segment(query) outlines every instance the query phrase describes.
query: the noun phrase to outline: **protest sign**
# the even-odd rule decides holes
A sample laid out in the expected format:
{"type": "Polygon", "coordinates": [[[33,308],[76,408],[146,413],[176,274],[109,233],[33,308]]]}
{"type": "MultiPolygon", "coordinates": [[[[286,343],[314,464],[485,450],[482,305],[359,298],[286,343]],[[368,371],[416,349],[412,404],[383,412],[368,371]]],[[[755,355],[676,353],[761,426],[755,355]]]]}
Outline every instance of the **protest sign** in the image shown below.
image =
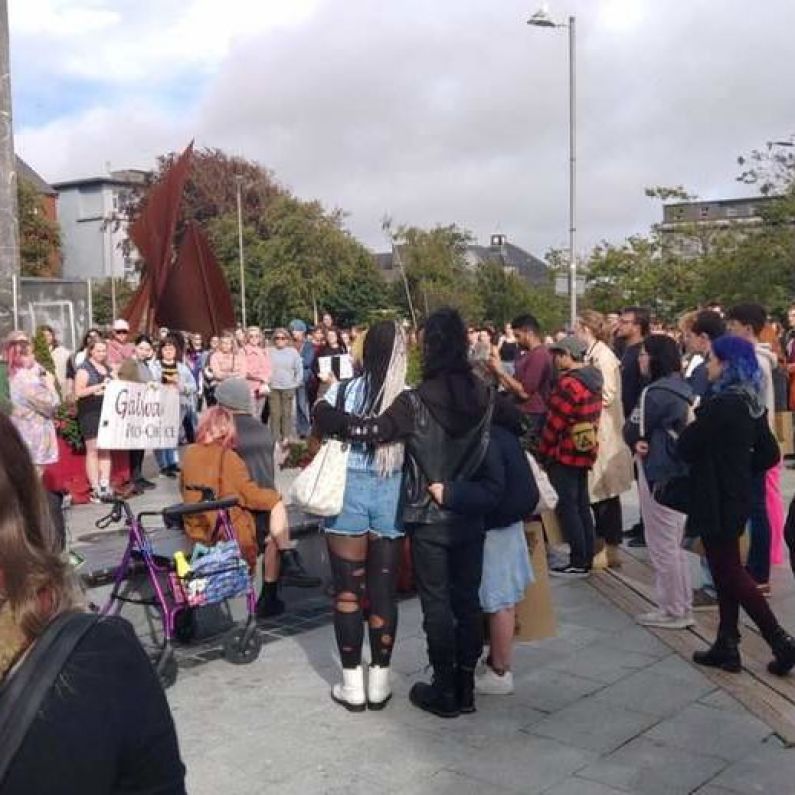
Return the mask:
{"type": "Polygon", "coordinates": [[[97,442],[98,448],[116,450],[173,448],[177,446],[179,435],[180,413],[179,395],[176,389],[152,383],[144,384],[114,380],[108,383],[105,390],[97,442]]]}

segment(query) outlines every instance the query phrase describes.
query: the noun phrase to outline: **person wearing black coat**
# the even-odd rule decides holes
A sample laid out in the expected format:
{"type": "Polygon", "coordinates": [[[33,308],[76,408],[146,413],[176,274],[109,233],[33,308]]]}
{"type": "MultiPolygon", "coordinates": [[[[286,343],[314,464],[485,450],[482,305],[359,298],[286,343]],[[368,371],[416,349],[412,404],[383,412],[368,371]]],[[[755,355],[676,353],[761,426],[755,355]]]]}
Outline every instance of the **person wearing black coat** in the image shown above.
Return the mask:
{"type": "Polygon", "coordinates": [[[512,647],[515,628],[515,606],[523,597],[526,589],[533,579],[523,521],[534,513],[539,499],[539,491],[525,453],[517,437],[498,425],[492,425],[489,451],[479,480],[431,484],[430,489],[433,496],[443,507],[463,515],[485,514],[486,539],[484,547],[483,570],[480,588],[480,601],[483,612],[489,616],[489,653],[485,667],[475,678],[475,692],[492,695],[507,695],[513,693],[513,676],[511,670],[512,647]]]}
{"type": "Polygon", "coordinates": [[[701,537],[718,596],[720,616],[717,639],[709,650],[693,654],[696,663],[733,672],[741,671],[738,624],[740,605],[748,613],[773,651],[774,658],[767,668],[772,673],[785,676],[795,665],[795,641],[779,624],[768,603],[740,561],[738,540],[751,514],[753,474],[774,466],[779,456],[777,445],[770,432],[765,409],[759,398],[760,370],[751,344],[738,338],[725,336],[715,339],[708,365],[713,394],[696,410],[696,420],[681,432],[677,447],[679,457],[690,465],[690,491],[688,511],[688,535],[701,537]]]}

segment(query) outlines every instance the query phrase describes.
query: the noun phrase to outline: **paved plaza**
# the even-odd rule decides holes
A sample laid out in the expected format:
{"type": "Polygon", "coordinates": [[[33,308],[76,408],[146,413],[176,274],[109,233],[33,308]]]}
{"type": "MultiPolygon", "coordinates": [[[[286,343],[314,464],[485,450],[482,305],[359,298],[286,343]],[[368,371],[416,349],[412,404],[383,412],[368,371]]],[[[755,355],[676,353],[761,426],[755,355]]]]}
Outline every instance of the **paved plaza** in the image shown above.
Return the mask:
{"type": "MultiPolygon", "coordinates": [[[[327,694],[339,671],[326,600],[315,592],[287,599],[295,616],[278,627],[264,628],[265,646],[255,663],[238,667],[223,661],[208,642],[181,652],[179,680],[168,692],[188,773],[188,790],[195,795],[261,793],[456,793],[549,793],[553,795],[607,795],[611,793],[701,793],[795,793],[795,751],[788,750],[772,729],[605,598],[588,581],[552,583],[559,630],[557,638],[517,646],[515,664],[516,693],[509,697],[478,697],[476,714],[443,721],[411,707],[406,696],[412,683],[428,675],[419,604],[415,598],[403,599],[393,669],[394,697],[385,711],[350,714],[333,703],[327,694]]],[[[158,491],[136,501],[137,508],[177,501],[174,481],[160,481],[158,491]]],[[[76,507],[71,517],[73,535],[83,535],[102,508],[76,507]]],[[[776,574],[780,582],[792,579],[783,569],[776,574]]],[[[794,484],[787,478],[784,493],[792,494],[794,484]]],[[[634,507],[628,500],[628,519],[634,507]]]]}

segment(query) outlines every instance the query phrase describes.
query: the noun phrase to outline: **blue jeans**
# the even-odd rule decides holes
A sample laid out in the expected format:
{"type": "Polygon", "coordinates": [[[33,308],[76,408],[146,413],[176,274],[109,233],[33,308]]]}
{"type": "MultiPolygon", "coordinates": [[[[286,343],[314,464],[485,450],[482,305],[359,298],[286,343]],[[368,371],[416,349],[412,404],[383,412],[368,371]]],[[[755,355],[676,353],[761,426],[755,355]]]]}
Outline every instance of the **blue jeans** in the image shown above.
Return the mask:
{"type": "Polygon", "coordinates": [[[753,474],[752,483],[752,504],[750,520],[750,544],[746,569],[757,583],[767,583],[770,577],[771,531],[766,504],[766,472],[753,474]]]}
{"type": "Polygon", "coordinates": [[[296,397],[296,431],[299,437],[304,437],[308,436],[311,428],[311,418],[306,385],[297,388],[296,397]]]}
{"type": "Polygon", "coordinates": [[[176,447],[169,449],[157,449],[153,451],[159,468],[161,471],[169,467],[178,465],[178,455],[176,447]]]}
{"type": "Polygon", "coordinates": [[[589,500],[588,483],[588,469],[573,467],[554,462],[548,467],[548,474],[551,482],[558,494],[559,500],[555,510],[565,538],[570,547],[570,566],[591,569],[594,553],[594,523],[589,500]]]}

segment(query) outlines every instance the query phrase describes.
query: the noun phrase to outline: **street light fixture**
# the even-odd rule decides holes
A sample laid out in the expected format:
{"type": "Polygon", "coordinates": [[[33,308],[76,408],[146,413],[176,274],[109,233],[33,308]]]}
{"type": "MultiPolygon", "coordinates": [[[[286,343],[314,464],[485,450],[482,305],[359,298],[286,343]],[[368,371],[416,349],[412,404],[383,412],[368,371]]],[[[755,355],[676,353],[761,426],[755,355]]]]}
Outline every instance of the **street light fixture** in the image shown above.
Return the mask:
{"type": "Polygon", "coordinates": [[[528,25],[541,28],[568,28],[569,78],[569,285],[570,307],[570,326],[574,329],[577,317],[577,268],[575,247],[576,233],[576,70],[575,66],[576,44],[576,16],[569,16],[567,22],[558,23],[552,18],[545,5],[527,20],[528,25]]]}

